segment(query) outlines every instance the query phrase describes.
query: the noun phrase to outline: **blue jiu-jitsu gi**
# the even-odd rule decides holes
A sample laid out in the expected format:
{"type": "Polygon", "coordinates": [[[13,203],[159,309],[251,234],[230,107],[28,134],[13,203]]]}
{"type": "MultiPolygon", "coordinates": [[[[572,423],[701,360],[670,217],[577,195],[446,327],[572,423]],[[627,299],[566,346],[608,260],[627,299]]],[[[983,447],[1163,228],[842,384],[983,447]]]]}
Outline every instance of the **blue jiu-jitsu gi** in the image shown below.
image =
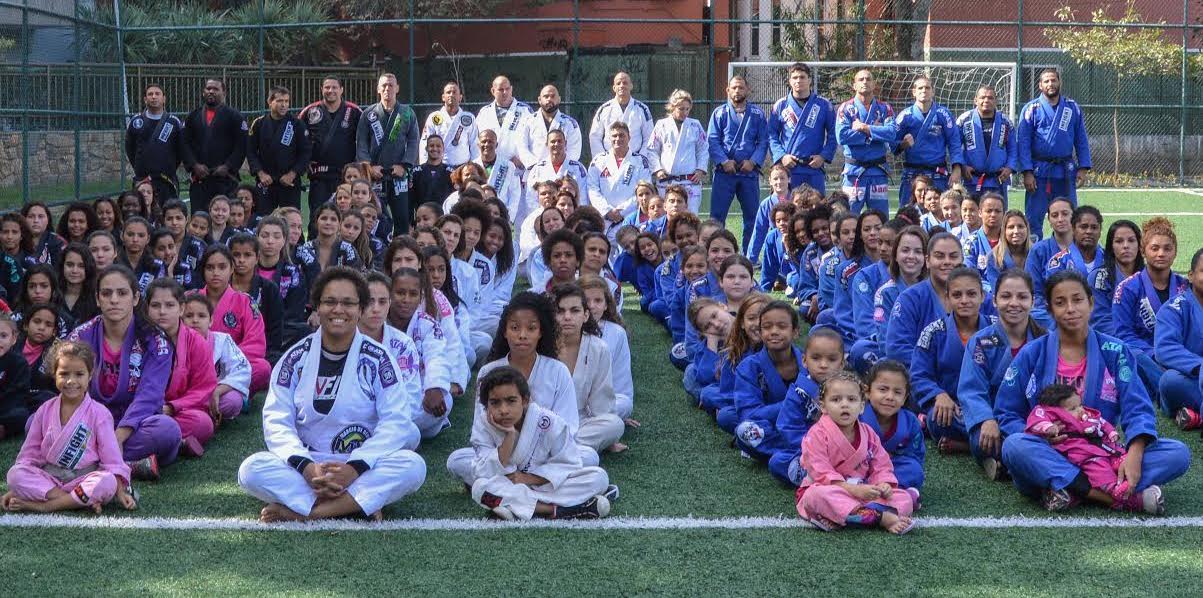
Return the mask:
{"type": "MultiPolygon", "coordinates": [[[[1164,305],[1145,268],[1117,284],[1111,309],[1113,320],[1114,335],[1126,344],[1135,356],[1140,376],[1154,402],[1160,404],[1159,383],[1166,369],[1154,359],[1154,345],[1157,314],[1164,305]]],[[[1166,293],[1167,301],[1190,288],[1189,282],[1181,276],[1171,272],[1166,293]]]]}
{"type": "MultiPolygon", "coordinates": [[[[1024,432],[1027,415],[1037,404],[1037,397],[1044,387],[1057,381],[1060,340],[1059,332],[1055,330],[1023,347],[1009,366],[995,401],[995,414],[1005,438],[1001,458],[1019,492],[1036,498],[1046,489],[1062,490],[1068,487],[1082,473],[1043,438],[1024,432]]],[[[1119,339],[1090,330],[1086,340],[1086,371],[1082,394],[1083,406],[1098,410],[1104,419],[1122,428],[1129,443],[1140,436],[1148,439],[1142,462],[1142,477],[1134,490],[1138,492],[1150,486],[1168,483],[1185,473],[1190,463],[1190,450],[1178,440],[1157,438],[1155,409],[1142,383],[1137,378],[1133,354],[1119,339]]]]}
{"type": "Polygon", "coordinates": [[[717,384],[709,386],[701,392],[701,407],[708,412],[713,413],[720,428],[730,434],[734,434],[736,426],[739,422],[738,413],[734,401],[734,394],[738,379],[735,370],[738,365],[731,362],[729,351],[724,351],[719,355],[717,384]]]}
{"type": "MultiPolygon", "coordinates": [[[[856,290],[853,279],[861,271],[869,268],[875,264],[868,255],[863,254],[859,257],[846,259],[839,263],[836,275],[836,282],[833,293],[832,312],[833,323],[841,335],[846,346],[851,346],[855,339],[856,317],[854,297],[856,290]]],[[[871,294],[875,289],[870,290],[866,281],[865,294],[871,294]]]]}
{"type": "Polygon", "coordinates": [[[769,458],[768,468],[773,475],[782,481],[798,486],[807,473],[801,469],[800,458],[802,441],[809,429],[821,416],[819,404],[819,386],[811,377],[804,368],[790,387],[780,408],[776,422],[777,431],[782,437],[781,445],[769,458]]]}
{"type": "MultiPolygon", "coordinates": [[[[1103,264],[1097,264],[1087,277],[1096,306],[1102,303],[1108,306],[1113,302],[1116,286],[1120,282],[1126,278],[1116,265],[1109,269],[1105,268],[1103,264]]],[[[1092,311],[1090,323],[1092,329],[1108,334],[1115,335],[1115,331],[1112,313],[1113,309],[1097,310],[1092,311]]]]}
{"type": "Polygon", "coordinates": [[[822,309],[827,309],[833,307],[836,288],[838,284],[838,274],[846,258],[844,251],[840,246],[835,245],[822,256],[817,276],[819,301],[822,309]]]}
{"type": "Polygon", "coordinates": [[[949,174],[963,162],[960,132],[950,111],[944,105],[934,102],[925,114],[917,102],[899,112],[896,118],[896,141],[899,142],[909,133],[915,143],[901,152],[904,164],[900,181],[899,206],[905,206],[911,203],[911,180],[918,175],[926,175],[932,178],[934,186],[942,192],[948,189],[949,174]]]}
{"type": "Polygon", "coordinates": [[[875,100],[867,107],[855,97],[841,104],[837,110],[836,123],[836,139],[841,146],[845,161],[841,181],[842,190],[849,196],[851,212],[858,214],[867,205],[869,209],[875,209],[884,214],[888,214],[889,159],[897,138],[893,108],[887,103],[875,100]],[[851,127],[856,120],[870,124],[871,130],[869,136],[851,127]]]}
{"type": "MultiPolygon", "coordinates": [[[[999,271],[994,262],[993,250],[983,227],[968,236],[967,240],[962,242],[964,257],[964,265],[977,270],[982,277],[984,286],[988,291],[993,290],[993,284],[997,277],[999,271]],[[993,265],[993,272],[990,271],[993,265]]],[[[1013,266],[1013,261],[1007,251],[1005,259],[1010,261],[1013,266]]],[[[998,243],[1006,243],[1001,238],[998,243]]]]}
{"type": "MultiPolygon", "coordinates": [[[[1006,371],[1012,360],[1010,341],[1000,321],[974,334],[966,344],[961,364],[956,397],[961,406],[964,424],[967,430],[971,452],[978,462],[987,457],[996,456],[982,453],[980,447],[981,424],[989,420],[995,419],[994,412],[995,398],[1006,371]]],[[[1037,339],[1029,326],[1025,344],[1037,339]]]]}
{"type": "Polygon", "coordinates": [[[1036,190],[1026,194],[1025,210],[1034,236],[1043,238],[1043,222],[1051,201],[1057,197],[1068,197],[1076,208],[1076,170],[1091,168],[1091,154],[1083,115],[1078,104],[1068,97],[1061,96],[1056,106],[1050,105],[1048,99],[1043,94],[1023,107],[1017,129],[1017,162],[1019,171],[1025,174],[1032,173],[1036,180],[1036,190]]]}
{"type": "Polygon", "coordinates": [[[891,277],[888,267],[884,261],[878,261],[857,271],[853,276],[850,288],[853,316],[853,339],[877,339],[877,327],[874,316],[876,293],[891,277]]]}
{"type": "Polygon", "coordinates": [[[1200,372],[1203,367],[1203,307],[1200,303],[1199,296],[1193,289],[1188,289],[1167,302],[1157,313],[1154,335],[1154,350],[1157,361],[1166,368],[1159,385],[1163,410],[1172,418],[1183,407],[1198,412],[1203,404],[1203,390],[1200,386],[1200,372]]]}
{"type": "Polygon", "coordinates": [[[745,247],[745,255],[752,263],[758,263],[760,254],[770,231],[775,228],[774,224],[771,220],[772,210],[776,205],[789,202],[788,197],[782,198],[771,192],[767,197],[761,200],[756,213],[751,240],[745,247]]]}
{"type": "Polygon", "coordinates": [[[831,248],[824,249],[815,242],[811,242],[804,248],[800,262],[801,267],[796,276],[796,281],[790,285],[796,290],[796,297],[802,302],[799,308],[804,314],[809,308],[809,304],[819,296],[819,274],[821,270],[823,257],[831,248]]]}
{"type": "Polygon", "coordinates": [[[978,198],[986,191],[995,191],[1002,195],[1006,207],[1009,180],[1000,180],[1001,172],[1005,167],[1013,172],[1018,171],[1016,133],[1015,127],[1005,115],[996,111],[991,126],[984,130],[980,112],[976,108],[961,114],[957,119],[962,147],[963,164],[973,169],[972,177],[963,183],[973,197],[978,198]]]}
{"type": "MultiPolygon", "coordinates": [[[[737,447],[761,461],[767,461],[774,452],[784,447],[784,439],[779,432],[776,425],[781,406],[794,380],[783,380],[775,367],[767,349],[762,349],[744,358],[735,369],[737,379],[734,394],[734,401],[738,417],[735,433],[737,447]]],[[[803,352],[797,347],[790,347],[796,361],[800,377],[806,370],[802,363],[803,352]]]]}
{"type": "MultiPolygon", "coordinates": [[[[912,364],[912,355],[921,333],[927,325],[948,315],[944,308],[942,301],[933,288],[928,278],[902,291],[898,296],[889,315],[884,344],[885,357],[899,361],[909,368],[912,364]]],[[[980,314],[987,316],[997,315],[991,296],[987,293],[983,301],[980,314]]]]}
{"type": "MultiPolygon", "coordinates": [[[[1025,264],[1025,270],[1032,276],[1034,291],[1034,305],[1031,313],[1031,317],[1047,329],[1055,326],[1048,309],[1044,296],[1045,281],[1054,274],[1063,270],[1074,270],[1086,277],[1095,266],[1103,264],[1103,250],[1096,246],[1094,254],[1088,263],[1081,250],[1076,244],[1071,242],[1068,248],[1063,250],[1050,238],[1051,243],[1044,245],[1045,239],[1036,245],[1043,245],[1043,253],[1049,249],[1058,250],[1045,260],[1040,260],[1034,245],[1025,264]]],[[[1092,312],[1092,320],[1096,317],[1094,313],[1100,310],[1110,311],[1110,305],[1105,304],[1101,307],[1096,302],[1092,312]]]]}
{"type": "Polygon", "coordinates": [[[741,206],[744,226],[741,248],[748,246],[753,227],[748,225],[754,220],[759,194],[760,165],[764,163],[768,150],[768,123],[763,110],[755,104],[747,103],[742,117],[736,110],[730,102],[713,110],[708,127],[708,142],[710,158],[714,168],[713,172],[710,215],[725,224],[732,199],[737,196],[741,206]],[[728,160],[734,160],[736,172],[732,174],[725,173],[721,165],[728,160]],[[757,166],[750,172],[745,173],[739,170],[744,160],[749,160],[757,166]]]}
{"type": "Polygon", "coordinates": [[[880,437],[883,448],[889,453],[899,487],[921,489],[925,479],[924,467],[926,448],[923,431],[917,416],[912,412],[904,408],[897,413],[895,423],[891,430],[883,430],[879,424],[877,415],[872,406],[867,405],[859,419],[870,426],[880,437]]]}
{"type": "MultiPolygon", "coordinates": [[[[926,413],[928,420],[928,431],[935,441],[945,438],[957,440],[968,440],[967,429],[963,414],[957,417],[948,425],[940,425],[934,416],[936,399],[940,393],[947,393],[954,402],[958,403],[958,385],[965,347],[961,342],[954,314],[950,314],[928,324],[918,338],[911,362],[911,381],[915,400],[921,413],[926,413]]],[[[991,318],[979,315],[978,330],[988,329],[993,323],[991,318]]]]}
{"type": "Polygon", "coordinates": [[[797,162],[790,170],[790,189],[795,188],[804,183],[826,196],[824,172],[822,168],[812,168],[809,164],[811,156],[820,155],[826,164],[833,161],[836,147],[835,112],[833,104],[827,99],[813,92],[800,102],[791,93],[778,100],[773,106],[768,117],[768,134],[773,164],[779,163],[786,154],[797,157],[797,162]]]}
{"type": "Polygon", "coordinates": [[[862,335],[858,328],[857,339],[849,351],[849,362],[855,370],[863,375],[875,363],[886,356],[884,349],[888,322],[897,298],[908,286],[904,280],[889,278],[887,269],[887,277],[873,294],[871,317],[872,322],[871,335],[862,335]]]}
{"type": "MultiPolygon", "coordinates": [[[[726,303],[725,294],[720,287],[717,276],[712,272],[708,271],[705,277],[685,286],[683,290],[685,299],[680,301],[685,314],[687,317],[688,307],[695,299],[701,297],[711,298],[722,303],[726,303]]],[[[705,345],[705,337],[693,327],[686,316],[684,324],[685,330],[684,344],[687,358],[692,359],[698,347],[705,345]]]]}
{"type": "Polygon", "coordinates": [[[761,264],[761,279],[759,287],[762,291],[770,292],[778,280],[784,280],[785,273],[783,267],[786,261],[784,242],[779,230],[774,227],[766,237],[763,260],[761,264]]]}

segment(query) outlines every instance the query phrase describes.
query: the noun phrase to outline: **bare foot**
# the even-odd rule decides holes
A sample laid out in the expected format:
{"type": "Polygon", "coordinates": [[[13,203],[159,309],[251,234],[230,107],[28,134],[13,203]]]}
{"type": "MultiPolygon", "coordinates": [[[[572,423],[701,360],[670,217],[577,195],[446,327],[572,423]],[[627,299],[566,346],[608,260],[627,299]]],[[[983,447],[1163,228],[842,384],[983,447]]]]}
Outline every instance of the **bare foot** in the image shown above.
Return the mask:
{"type": "Polygon", "coordinates": [[[10,505],[16,497],[11,491],[0,496],[0,508],[3,508],[5,510],[12,511],[13,509],[10,505]]]}
{"type": "Polygon", "coordinates": [[[94,512],[96,514],[101,514],[103,510],[103,506],[101,504],[97,503],[98,504],[94,504],[90,507],[94,512]]]}
{"type": "Polygon", "coordinates": [[[379,523],[383,521],[383,515],[382,511],[377,511],[368,516],[372,522],[379,523]]]}
{"type": "Polygon", "coordinates": [[[607,448],[607,451],[614,453],[620,453],[625,451],[629,449],[629,446],[623,443],[619,442],[615,442],[607,448]]]}
{"type": "Polygon", "coordinates": [[[637,428],[641,427],[641,423],[639,421],[632,418],[625,418],[624,421],[625,425],[629,427],[637,428]]]}
{"type": "Polygon", "coordinates": [[[46,505],[48,504],[44,501],[29,501],[13,496],[6,502],[6,507],[9,511],[16,512],[26,511],[39,512],[47,512],[46,505]]]}
{"type": "Polygon", "coordinates": [[[893,512],[886,512],[881,515],[880,526],[891,533],[897,535],[901,535],[907,533],[911,529],[913,522],[910,517],[903,517],[893,512]]]}
{"type": "Polygon", "coordinates": [[[275,503],[270,503],[261,510],[260,521],[264,523],[269,523],[293,521],[302,521],[306,518],[282,505],[275,503]]]}

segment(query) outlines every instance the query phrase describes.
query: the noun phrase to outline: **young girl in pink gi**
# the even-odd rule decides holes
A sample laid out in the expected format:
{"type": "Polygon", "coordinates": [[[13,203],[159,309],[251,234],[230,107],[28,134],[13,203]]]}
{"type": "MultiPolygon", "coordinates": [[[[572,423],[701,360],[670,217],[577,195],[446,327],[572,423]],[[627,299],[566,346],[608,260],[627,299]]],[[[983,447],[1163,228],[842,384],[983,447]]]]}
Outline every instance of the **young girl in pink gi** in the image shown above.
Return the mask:
{"type": "Polygon", "coordinates": [[[80,342],[62,342],[51,349],[49,364],[61,394],[42,405],[34,415],[15,463],[7,475],[9,491],[0,498],[0,504],[6,511],[36,511],[43,512],[89,508],[100,514],[103,505],[115,498],[127,511],[136,508],[135,498],[127,491],[131,471],[123,460],[122,449],[117,440],[112,415],[104,406],[90,398],[87,393],[96,359],[91,349],[80,342]]]}
{"type": "Polygon", "coordinates": [[[230,250],[222,243],[209,246],[201,258],[200,267],[205,285],[200,291],[214,304],[214,312],[212,330],[229,334],[240,347],[251,365],[252,373],[251,394],[267,389],[272,367],[266,358],[265,326],[263,316],[253,307],[250,296],[231,287],[233,260],[230,250]]]}
{"type": "Polygon", "coordinates": [[[244,411],[249,409],[249,392],[251,377],[250,365],[242,351],[227,333],[211,331],[212,319],[212,305],[206,297],[194,294],[186,297],[183,307],[182,319],[184,324],[206,339],[212,352],[217,379],[217,383],[212,395],[218,411],[216,418],[218,424],[234,419],[244,411]]]}
{"type": "Polygon", "coordinates": [[[858,419],[866,406],[860,382],[851,372],[840,372],[827,379],[820,392],[821,417],[808,432],[802,443],[802,467],[807,473],[796,494],[796,505],[799,515],[824,531],[831,531],[847,525],[868,527],[879,526],[894,534],[903,534],[911,529],[912,497],[898,488],[890,458],[873,429],[858,419]]]}
{"type": "Polygon", "coordinates": [[[218,417],[217,405],[213,395],[217,382],[213,361],[212,350],[206,338],[181,323],[185,290],[173,278],[158,278],[147,288],[147,311],[149,318],[165,332],[175,347],[173,370],[165,394],[163,412],[175,419],[181,429],[181,450],[185,455],[200,457],[204,452],[204,445],[213,437],[218,417]]]}
{"type": "Polygon", "coordinates": [[[1122,438],[1111,423],[1104,419],[1098,410],[1083,406],[1081,398],[1072,386],[1064,384],[1051,384],[1042,390],[1038,397],[1038,404],[1027,417],[1026,432],[1052,438],[1050,444],[1085,475],[1091,487],[1086,497],[1116,510],[1142,512],[1158,515],[1164,514],[1165,508],[1161,490],[1158,485],[1152,485],[1140,492],[1133,492],[1127,480],[1119,481],[1117,475],[1127,453],[1122,438]]]}

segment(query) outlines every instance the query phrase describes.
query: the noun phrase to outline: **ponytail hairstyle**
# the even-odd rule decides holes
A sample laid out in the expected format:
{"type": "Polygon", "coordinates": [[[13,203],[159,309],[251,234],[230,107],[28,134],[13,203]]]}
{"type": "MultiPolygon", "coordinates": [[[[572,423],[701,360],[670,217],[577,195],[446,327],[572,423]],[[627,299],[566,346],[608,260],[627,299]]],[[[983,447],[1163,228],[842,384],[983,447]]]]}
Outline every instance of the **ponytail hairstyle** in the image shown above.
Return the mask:
{"type": "Polygon", "coordinates": [[[394,271],[390,278],[389,286],[391,297],[393,283],[398,280],[410,277],[417,279],[419,283],[419,291],[422,296],[423,303],[425,307],[425,312],[436,321],[440,319],[439,311],[434,298],[432,286],[429,279],[428,274],[425,270],[416,270],[412,268],[402,267],[394,271]]]}
{"type": "MultiPolygon", "coordinates": [[[[1034,284],[1031,276],[1024,269],[1013,267],[1005,270],[998,276],[994,284],[995,297],[1004,282],[1013,279],[1021,280],[1035,300],[1034,284]]],[[[1048,331],[1032,317],[1029,311],[1028,324],[1027,328],[1034,339],[1042,336],[1048,331]]]]}

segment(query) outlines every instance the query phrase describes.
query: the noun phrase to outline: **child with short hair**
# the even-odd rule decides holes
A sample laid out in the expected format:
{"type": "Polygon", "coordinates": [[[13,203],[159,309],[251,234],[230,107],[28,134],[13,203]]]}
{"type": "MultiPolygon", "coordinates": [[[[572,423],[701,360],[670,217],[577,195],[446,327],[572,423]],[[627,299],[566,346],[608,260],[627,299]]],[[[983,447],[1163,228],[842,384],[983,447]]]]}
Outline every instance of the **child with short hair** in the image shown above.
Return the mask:
{"type": "Polygon", "coordinates": [[[737,380],[734,395],[734,404],[738,414],[738,422],[735,428],[736,443],[740,450],[754,458],[767,462],[775,452],[785,447],[785,440],[776,426],[782,405],[788,391],[805,370],[802,352],[793,344],[800,332],[801,319],[797,311],[787,302],[775,300],[761,308],[759,320],[759,337],[763,348],[741,360],[735,371],[737,380]]]}
{"type": "Polygon", "coordinates": [[[880,527],[894,534],[905,534],[914,525],[910,517],[913,507],[911,494],[899,491],[892,464],[877,435],[872,428],[858,419],[865,407],[860,382],[854,373],[842,371],[833,375],[823,384],[819,397],[821,417],[808,432],[802,444],[801,464],[806,474],[796,494],[796,507],[800,516],[824,531],[831,531],[849,525],[861,527],[880,527]]]}
{"type": "Polygon", "coordinates": [[[1050,444],[1081,472],[1069,485],[1084,490],[1080,495],[1118,511],[1143,512],[1162,516],[1166,510],[1160,486],[1152,485],[1137,493],[1128,480],[1118,481],[1118,472],[1125,459],[1126,451],[1122,438],[1112,425],[1095,409],[1084,406],[1074,387],[1066,384],[1055,383],[1043,388],[1038,397],[1038,404],[1027,417],[1026,432],[1044,437],[1051,437],[1050,444]]]}
{"type": "Polygon", "coordinates": [[[887,359],[875,363],[867,373],[864,384],[871,409],[866,409],[860,419],[871,427],[879,436],[883,446],[889,454],[899,486],[912,495],[915,510],[919,510],[919,493],[924,481],[924,464],[926,452],[923,430],[918,417],[911,411],[904,408],[910,396],[911,386],[908,371],[900,362],[887,359]]]}
{"type": "Polygon", "coordinates": [[[571,429],[556,413],[533,402],[527,379],[516,369],[507,365],[493,369],[481,378],[478,395],[486,416],[474,418],[471,441],[474,452],[473,471],[476,478],[471,489],[473,500],[504,520],[528,520],[537,515],[550,519],[594,519],[608,516],[611,504],[605,495],[609,486],[609,477],[602,468],[583,466],[571,429]]]}
{"type": "Polygon", "coordinates": [[[182,319],[184,324],[206,339],[212,351],[217,379],[217,384],[212,394],[211,404],[217,405],[217,424],[234,419],[249,407],[251,376],[250,364],[242,351],[228,334],[211,330],[213,306],[207,297],[197,294],[190,294],[185,297],[182,319]]]}
{"type": "Polygon", "coordinates": [[[790,175],[789,170],[778,162],[770,168],[768,180],[770,192],[759,204],[753,224],[753,229],[751,239],[746,248],[746,257],[755,263],[760,261],[760,254],[770,230],[773,226],[772,211],[775,206],[782,204],[791,205],[789,193],[790,175]]]}
{"type": "Polygon", "coordinates": [[[40,407],[31,420],[28,433],[14,464],[7,474],[9,491],[0,498],[0,506],[9,511],[35,511],[44,512],[88,508],[99,514],[104,504],[115,498],[124,509],[133,510],[138,505],[129,490],[130,469],[123,459],[112,416],[104,406],[90,398],[87,394],[96,359],[91,349],[80,342],[62,342],[55,346],[49,359],[60,394],[40,407]]]}

